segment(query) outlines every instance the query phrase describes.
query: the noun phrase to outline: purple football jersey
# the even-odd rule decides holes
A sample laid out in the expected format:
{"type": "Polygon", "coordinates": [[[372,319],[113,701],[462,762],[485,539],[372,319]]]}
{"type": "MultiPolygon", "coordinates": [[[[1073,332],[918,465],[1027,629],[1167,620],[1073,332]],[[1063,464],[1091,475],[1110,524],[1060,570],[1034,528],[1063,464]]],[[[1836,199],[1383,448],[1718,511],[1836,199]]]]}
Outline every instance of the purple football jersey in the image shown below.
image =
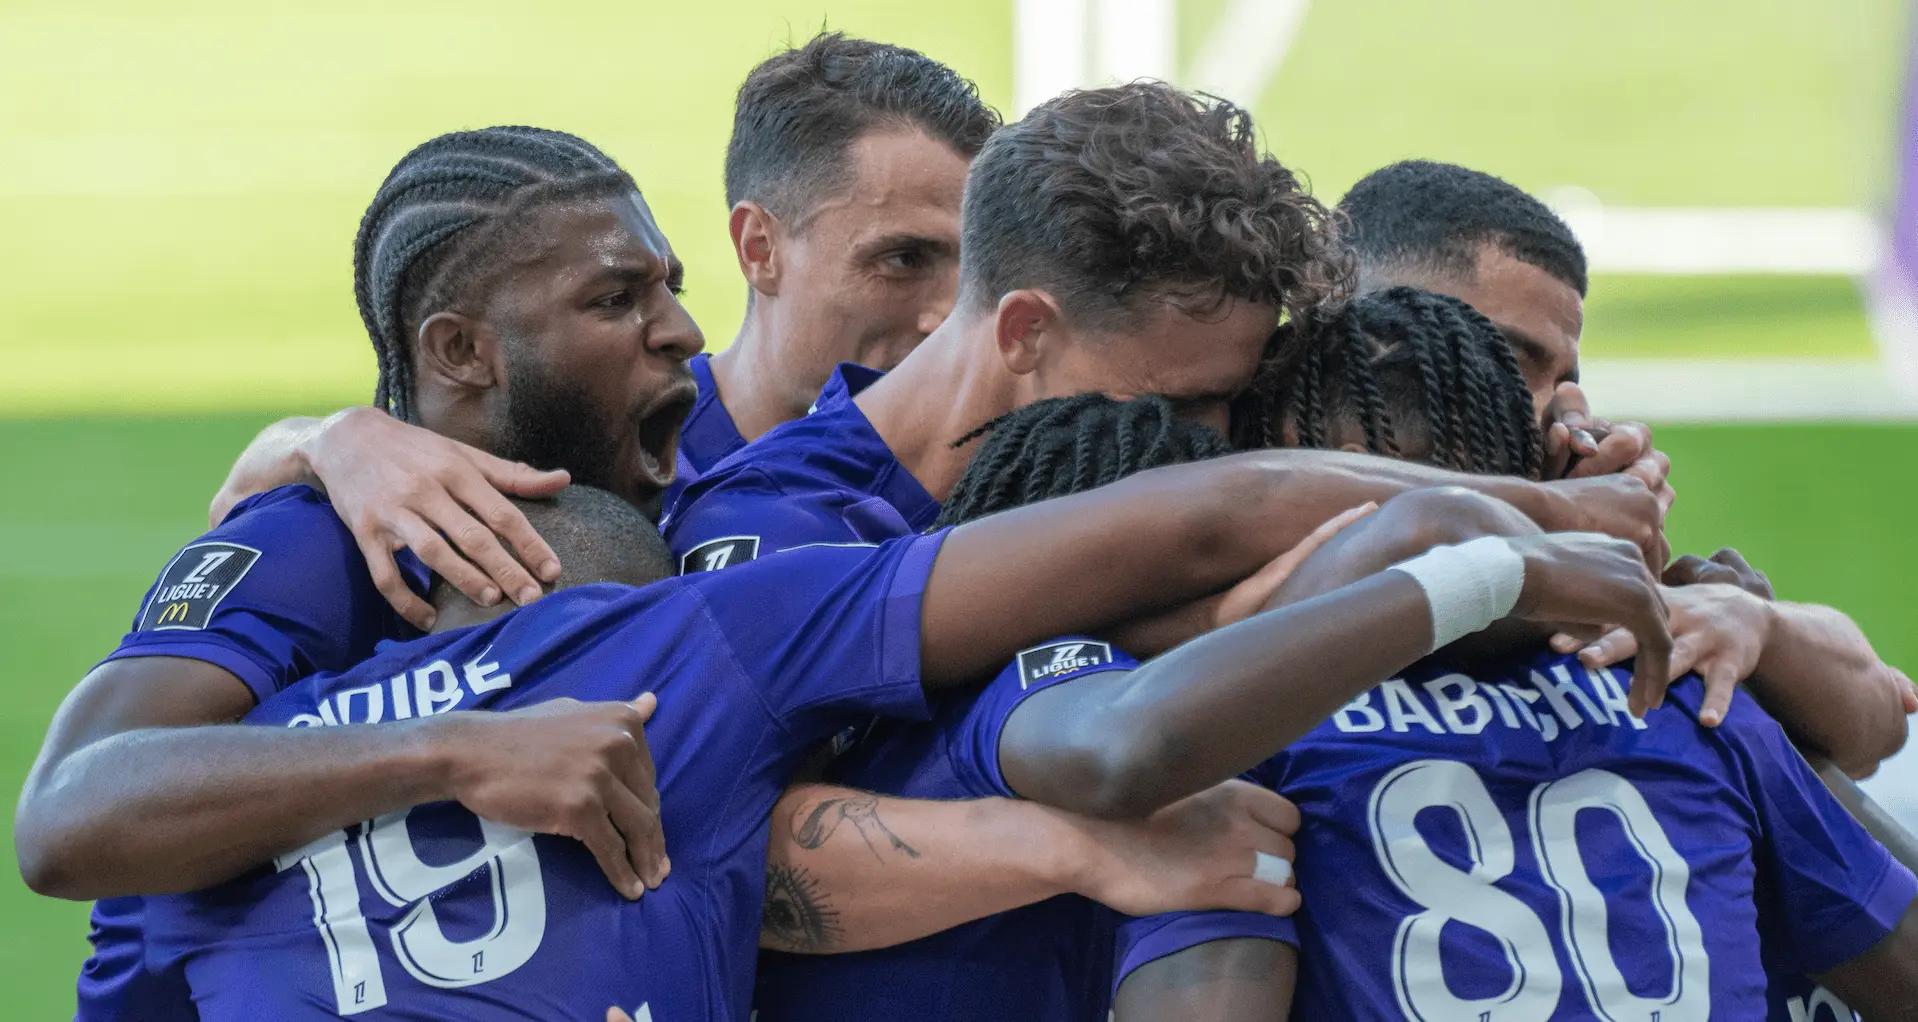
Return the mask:
{"type": "Polygon", "coordinates": [[[662,530],[684,573],[717,570],[778,551],[814,544],[870,544],[923,531],[936,519],[940,506],[898,460],[853,399],[884,374],[850,363],[840,364],[808,416],[778,426],[718,464],[682,492],[662,520],[662,530]]]}
{"type": "MultiPolygon", "coordinates": [[[[1111,985],[1111,948],[1117,914],[1094,902],[1070,894],[977,920],[919,940],[877,950],[831,955],[764,953],[755,1001],[759,1022],[802,1022],[813,1019],[960,1019],[1029,1018],[1060,1022],[1104,1022],[1111,985]]],[[[939,694],[930,722],[881,721],[829,767],[828,780],[865,790],[926,800],[1018,796],[1000,773],[999,742],[1007,722],[1029,695],[1057,684],[1138,666],[1132,658],[1097,639],[1073,636],[1026,649],[982,690],[939,694]]]]}
{"type": "MultiPolygon", "coordinates": [[[[175,553],[141,602],[129,632],[106,661],[157,655],[201,660],[231,672],[262,701],[308,673],[343,669],[368,657],[380,640],[418,635],[377,592],[352,535],[324,496],[307,486],[287,486],[255,495],[237,504],[220,525],[175,553]]],[[[136,896],[97,901],[92,913],[91,954],[77,983],[77,1017],[84,1019],[138,1018],[152,1022],[194,1017],[180,982],[147,969],[141,936],[142,900],[136,896]]],[[[407,550],[395,558],[409,585],[424,593],[427,569],[407,550]]]]}
{"type": "Polygon", "coordinates": [[[601,1018],[610,1004],[657,1022],[743,1019],[748,1004],[763,892],[769,813],[795,768],[818,741],[856,718],[875,713],[924,718],[927,708],[919,677],[920,596],[944,532],[868,549],[798,551],[742,570],[675,579],[647,587],[589,586],[558,593],[488,623],[388,645],[351,671],[306,679],[262,705],[248,720],[265,726],[324,726],[409,719],[457,710],[508,710],[558,698],[625,700],[656,691],[661,708],[649,724],[672,874],[662,886],[629,903],[609,886],[583,844],[484,822],[453,802],[418,806],[329,835],[233,882],[192,894],[147,899],[149,956],[186,978],[201,1018],[212,1020],[327,1018],[601,1018]]]}
{"type": "MultiPolygon", "coordinates": [[[[1761,708],[1741,691],[1724,725],[1712,730],[1696,724],[1703,685],[1693,676],[1674,684],[1667,704],[1641,721],[1627,712],[1628,670],[1588,670],[1574,658],[1546,654],[1468,673],[1432,659],[1368,692],[1255,772],[1257,779],[1293,799],[1303,812],[1296,870],[1306,904],[1296,919],[1301,971],[1294,1015],[1301,1018],[1523,1020],[1764,1018],[1782,1005],[1768,995],[1766,962],[1788,961],[1801,973],[1817,973],[1866,951],[1891,930],[1918,892],[1918,882],[1841,808],[1761,708]]],[[[1185,921],[1180,939],[1165,941],[1162,921],[1131,922],[1120,935],[1121,970],[1212,939],[1252,935],[1246,917],[1216,912],[1185,921]],[[1132,949],[1155,939],[1150,955],[1132,949]]]]}

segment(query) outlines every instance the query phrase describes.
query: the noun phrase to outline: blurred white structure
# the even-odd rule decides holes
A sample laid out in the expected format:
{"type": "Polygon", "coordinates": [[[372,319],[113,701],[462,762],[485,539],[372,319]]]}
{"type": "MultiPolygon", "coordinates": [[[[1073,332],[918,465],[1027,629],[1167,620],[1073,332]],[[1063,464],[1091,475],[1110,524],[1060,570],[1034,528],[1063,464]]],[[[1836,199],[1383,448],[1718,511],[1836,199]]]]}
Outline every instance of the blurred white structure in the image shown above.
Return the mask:
{"type": "MultiPolygon", "coordinates": [[[[1879,358],[1587,359],[1583,368],[1591,390],[1615,416],[1675,421],[1918,418],[1918,309],[1909,292],[1883,288],[1890,235],[1885,218],[1854,209],[1729,208],[1647,208],[1606,206],[1590,190],[1568,185],[1546,196],[1584,242],[1593,272],[1698,275],[1762,274],[1843,275],[1859,280],[1879,346],[1879,358]]],[[[1064,89],[1148,77],[1172,81],[1254,107],[1276,75],[1305,18],[1307,0],[1230,0],[1182,67],[1177,23],[1178,0],[1015,0],[1015,101],[1019,114],[1064,89]]]]}

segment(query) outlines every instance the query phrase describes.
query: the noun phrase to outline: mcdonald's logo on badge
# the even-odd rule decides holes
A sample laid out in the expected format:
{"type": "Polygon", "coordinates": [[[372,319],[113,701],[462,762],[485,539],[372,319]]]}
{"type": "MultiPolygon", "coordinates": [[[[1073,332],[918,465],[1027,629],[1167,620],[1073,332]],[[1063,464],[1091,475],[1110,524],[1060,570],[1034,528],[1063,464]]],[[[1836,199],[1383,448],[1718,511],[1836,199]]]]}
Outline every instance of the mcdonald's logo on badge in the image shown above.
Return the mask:
{"type": "Polygon", "coordinates": [[[136,630],[204,629],[218,605],[236,586],[262,555],[257,549],[227,542],[206,542],[188,546],[167,566],[136,626],[136,630]]]}

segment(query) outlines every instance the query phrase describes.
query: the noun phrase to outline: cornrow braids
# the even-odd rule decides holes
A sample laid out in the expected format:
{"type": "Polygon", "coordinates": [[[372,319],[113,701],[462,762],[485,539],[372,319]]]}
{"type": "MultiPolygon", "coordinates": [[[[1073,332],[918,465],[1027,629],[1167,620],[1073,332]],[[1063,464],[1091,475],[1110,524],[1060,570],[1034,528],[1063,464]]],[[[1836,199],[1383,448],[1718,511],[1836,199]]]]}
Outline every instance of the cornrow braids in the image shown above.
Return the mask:
{"type": "Polygon", "coordinates": [[[1157,395],[1122,401],[1095,393],[1040,401],[994,419],[957,441],[954,446],[981,440],[969,466],[942,507],[937,526],[952,525],[1038,501],[1092,489],[1149,468],[1204,459],[1228,453],[1232,446],[1216,430],[1178,418],[1172,401],[1157,395]]]}
{"type": "Polygon", "coordinates": [[[1243,446],[1268,446],[1289,442],[1300,447],[1328,447],[1337,444],[1344,423],[1359,429],[1370,452],[1396,458],[1421,446],[1432,463],[1466,472],[1515,474],[1537,479],[1542,466],[1542,444],[1528,389],[1508,344],[1489,321],[1459,300],[1400,286],[1366,295],[1346,306],[1296,322],[1288,345],[1272,345],[1269,355],[1286,346],[1303,350],[1264,366],[1250,392],[1234,404],[1234,434],[1243,446]]]}
{"type": "Polygon", "coordinates": [[[632,178],[598,148],[568,133],[526,126],[501,126],[444,134],[414,148],[388,174],[362,218],[354,242],[354,291],[360,313],[374,347],[380,373],[373,404],[404,420],[413,420],[416,411],[410,337],[431,312],[461,299],[491,271],[502,234],[531,210],[549,203],[637,190],[632,178]]]}

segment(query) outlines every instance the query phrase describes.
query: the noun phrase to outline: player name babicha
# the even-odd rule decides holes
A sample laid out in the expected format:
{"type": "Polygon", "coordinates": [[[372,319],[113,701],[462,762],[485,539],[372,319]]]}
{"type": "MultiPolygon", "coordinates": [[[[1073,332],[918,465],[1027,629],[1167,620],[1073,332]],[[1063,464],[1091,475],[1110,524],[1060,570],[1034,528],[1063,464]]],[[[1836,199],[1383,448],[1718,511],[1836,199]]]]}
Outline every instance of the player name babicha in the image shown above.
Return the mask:
{"type": "Polygon", "coordinates": [[[451,712],[469,697],[509,688],[513,681],[511,674],[500,670],[499,663],[485,659],[491,647],[455,669],[452,663],[442,659],[396,674],[382,683],[342,690],[318,702],[313,712],[297,714],[287,722],[287,727],[312,727],[400,720],[451,712]]]}
{"type": "Polygon", "coordinates": [[[1586,722],[1601,726],[1627,726],[1643,731],[1648,725],[1629,711],[1625,686],[1610,668],[1593,670],[1572,662],[1551,664],[1547,671],[1530,670],[1521,681],[1488,682],[1452,672],[1414,684],[1395,678],[1351,701],[1334,714],[1330,723],[1341,732],[1357,734],[1390,731],[1403,734],[1415,728],[1434,734],[1479,735],[1496,719],[1509,729],[1530,728],[1548,742],[1586,722]]]}

